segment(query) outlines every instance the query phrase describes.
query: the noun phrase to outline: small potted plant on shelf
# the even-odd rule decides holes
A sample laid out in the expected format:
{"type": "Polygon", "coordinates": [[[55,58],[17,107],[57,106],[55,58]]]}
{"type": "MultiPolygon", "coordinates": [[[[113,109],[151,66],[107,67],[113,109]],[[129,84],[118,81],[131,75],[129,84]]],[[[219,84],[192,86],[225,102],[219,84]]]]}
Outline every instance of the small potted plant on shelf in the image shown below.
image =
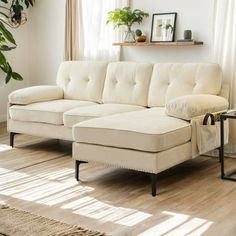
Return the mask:
{"type": "Polygon", "coordinates": [[[146,40],[146,36],[141,33],[143,32],[139,29],[138,28],[135,32],[136,36],[135,38],[137,42],[145,42],[146,40]]]}
{"type": "Polygon", "coordinates": [[[148,17],[150,15],[149,14],[141,10],[137,9],[133,10],[129,7],[125,7],[121,9],[118,8],[113,11],[108,12],[108,13],[107,23],[112,23],[114,27],[114,28],[122,26],[127,26],[127,31],[125,31],[124,38],[124,42],[135,42],[135,33],[131,28],[134,23],[138,23],[138,24],[142,23],[144,17],[148,17]]]}

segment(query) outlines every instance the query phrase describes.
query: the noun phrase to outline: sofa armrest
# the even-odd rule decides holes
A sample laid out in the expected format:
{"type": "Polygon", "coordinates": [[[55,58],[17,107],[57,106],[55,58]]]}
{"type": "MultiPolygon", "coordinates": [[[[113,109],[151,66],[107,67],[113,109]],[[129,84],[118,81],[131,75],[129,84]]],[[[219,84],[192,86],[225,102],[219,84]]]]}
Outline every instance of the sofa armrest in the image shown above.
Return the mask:
{"type": "Polygon", "coordinates": [[[186,120],[191,120],[192,118],[204,115],[207,113],[223,112],[227,110],[229,105],[228,101],[224,98],[219,96],[213,95],[208,95],[201,94],[197,95],[191,95],[183,96],[176,98],[172,100],[166,104],[166,111],[167,115],[175,117],[186,120]]]}
{"type": "Polygon", "coordinates": [[[59,99],[63,99],[64,94],[63,89],[57,86],[48,86],[44,85],[46,86],[36,86],[20,89],[13,92],[8,96],[9,102],[10,103],[12,104],[25,105],[33,103],[47,101],[59,99]]]}

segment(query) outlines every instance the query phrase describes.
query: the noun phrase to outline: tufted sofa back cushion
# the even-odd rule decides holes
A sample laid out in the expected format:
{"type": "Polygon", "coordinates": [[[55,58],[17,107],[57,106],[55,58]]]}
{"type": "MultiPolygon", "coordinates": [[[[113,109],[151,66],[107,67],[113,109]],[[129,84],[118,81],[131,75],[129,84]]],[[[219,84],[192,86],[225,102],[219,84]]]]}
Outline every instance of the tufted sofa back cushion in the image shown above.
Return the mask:
{"type": "Polygon", "coordinates": [[[164,106],[169,101],[177,97],[186,95],[195,94],[206,94],[217,95],[220,93],[222,78],[222,73],[221,69],[218,64],[208,63],[159,63],[154,65],[152,77],[150,84],[148,103],[148,107],[164,106]]]}
{"type": "Polygon", "coordinates": [[[107,63],[103,62],[83,61],[69,61],[67,62],[63,62],[60,67],[58,72],[57,79],[57,85],[63,88],[64,92],[64,98],[67,99],[83,100],[97,102],[102,102],[102,93],[105,79],[106,75],[107,63]]]}
{"type": "Polygon", "coordinates": [[[103,95],[103,103],[114,103],[129,104],[134,105],[147,106],[147,102],[149,86],[152,73],[153,64],[130,62],[115,62],[108,65],[108,66],[103,95]]]}

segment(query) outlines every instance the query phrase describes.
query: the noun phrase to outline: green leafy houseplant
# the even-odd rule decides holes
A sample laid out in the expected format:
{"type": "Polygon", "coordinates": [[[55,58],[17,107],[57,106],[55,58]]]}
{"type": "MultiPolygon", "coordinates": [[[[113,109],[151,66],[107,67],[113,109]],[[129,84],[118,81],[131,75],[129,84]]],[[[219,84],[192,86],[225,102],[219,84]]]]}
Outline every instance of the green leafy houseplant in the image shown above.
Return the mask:
{"type": "Polygon", "coordinates": [[[127,26],[128,29],[126,33],[125,41],[128,42],[134,42],[135,40],[135,34],[131,29],[131,28],[134,23],[138,23],[138,24],[142,23],[144,17],[148,17],[150,15],[149,14],[141,10],[137,9],[133,10],[129,7],[126,7],[122,8],[118,8],[113,11],[108,12],[107,24],[108,23],[112,23],[114,27],[114,28],[122,26],[127,26]]]}
{"type": "Polygon", "coordinates": [[[8,83],[12,78],[19,81],[23,80],[22,76],[16,72],[14,72],[5,55],[6,52],[15,49],[17,45],[15,40],[12,34],[8,29],[9,27],[14,28],[16,28],[25,23],[27,19],[25,13],[23,12],[25,8],[29,8],[29,7],[34,5],[35,0],[0,0],[0,68],[3,72],[5,75],[5,83],[8,83]]]}
{"type": "Polygon", "coordinates": [[[139,29],[138,28],[135,32],[136,36],[142,36],[142,31],[139,29]]]}

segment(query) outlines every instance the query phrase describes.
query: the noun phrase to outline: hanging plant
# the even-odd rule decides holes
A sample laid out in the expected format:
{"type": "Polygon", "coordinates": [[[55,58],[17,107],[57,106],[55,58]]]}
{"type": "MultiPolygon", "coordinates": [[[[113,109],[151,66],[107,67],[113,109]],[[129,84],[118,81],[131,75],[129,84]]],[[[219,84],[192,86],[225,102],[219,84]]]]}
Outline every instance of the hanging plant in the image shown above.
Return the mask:
{"type": "Polygon", "coordinates": [[[34,5],[35,0],[0,0],[0,56],[0,68],[3,72],[5,75],[5,83],[7,83],[12,79],[18,80],[19,81],[23,80],[23,77],[18,73],[13,71],[13,70],[5,55],[5,51],[10,51],[16,48],[17,45],[15,40],[12,34],[9,30],[8,28],[16,28],[23,24],[27,21],[26,13],[24,12],[25,8],[29,8],[29,7],[34,5]]]}

